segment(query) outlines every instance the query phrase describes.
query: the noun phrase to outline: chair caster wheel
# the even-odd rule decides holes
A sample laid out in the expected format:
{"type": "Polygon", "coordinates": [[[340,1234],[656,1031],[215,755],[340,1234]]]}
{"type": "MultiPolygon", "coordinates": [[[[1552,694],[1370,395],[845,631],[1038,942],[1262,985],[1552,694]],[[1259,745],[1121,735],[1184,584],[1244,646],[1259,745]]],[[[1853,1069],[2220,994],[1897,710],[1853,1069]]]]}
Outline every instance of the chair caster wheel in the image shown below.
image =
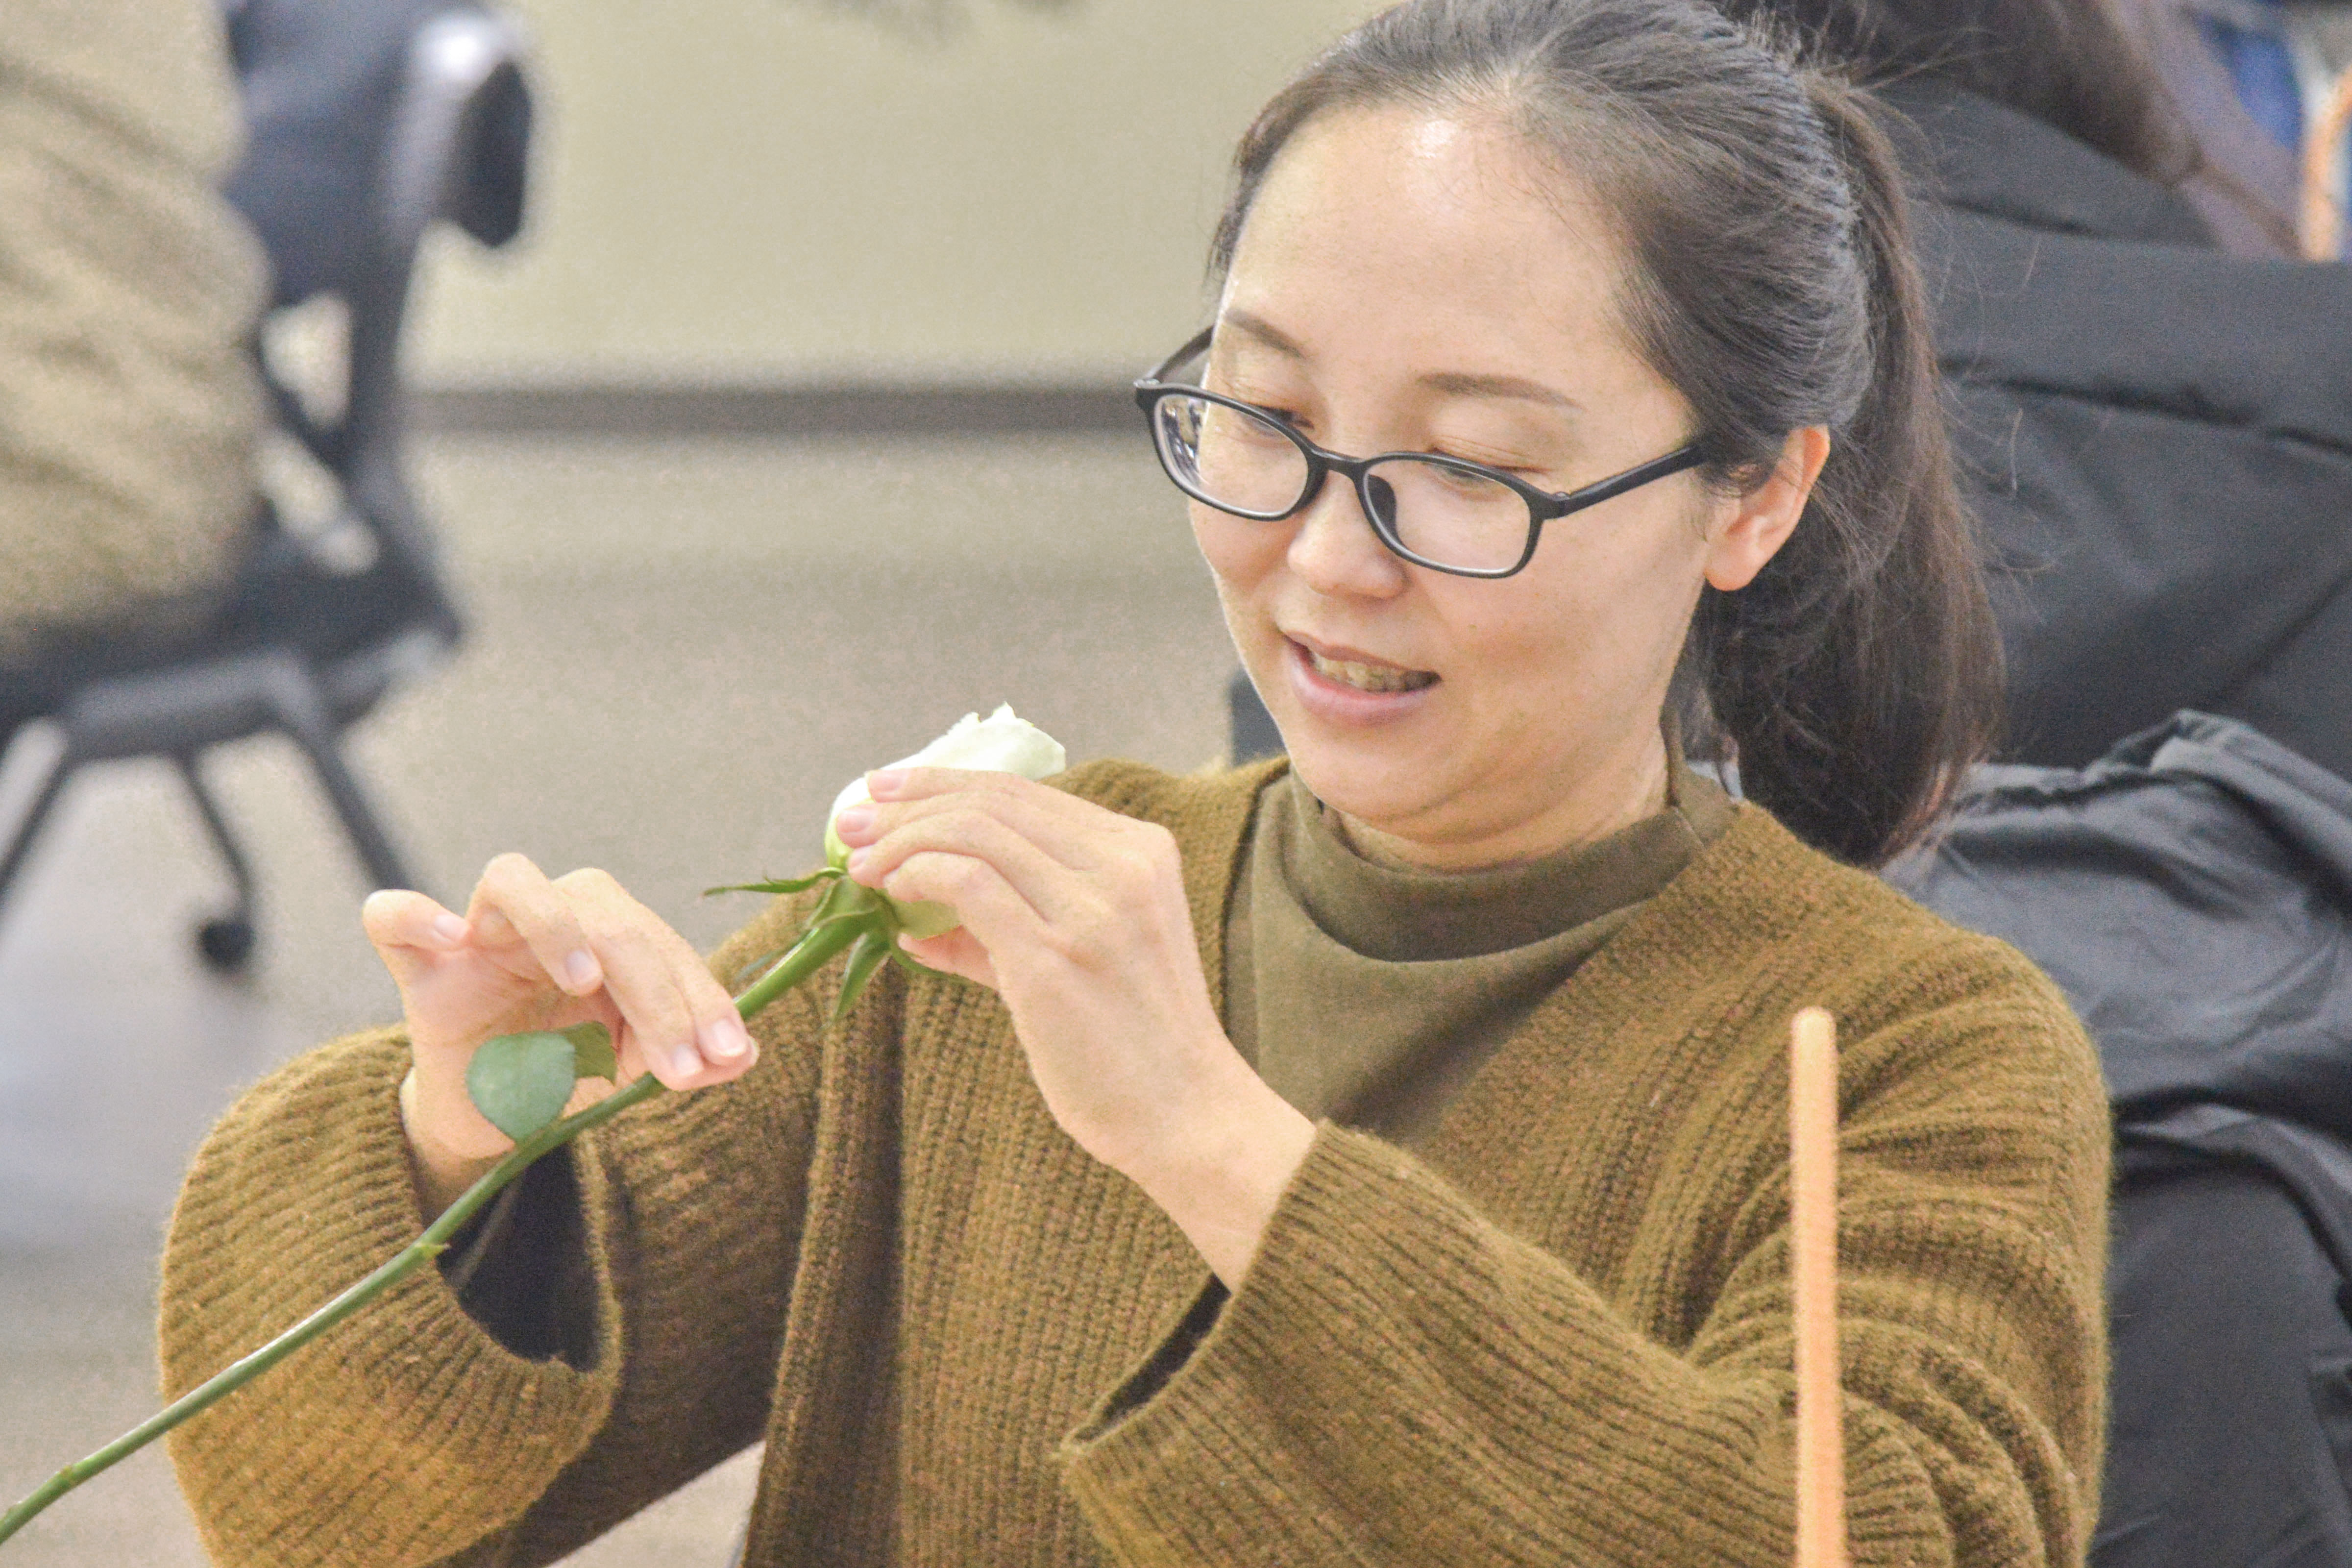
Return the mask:
{"type": "Polygon", "coordinates": [[[231,916],[207,920],[200,925],[196,933],[196,944],[201,959],[209,969],[219,973],[239,973],[247,966],[255,946],[256,933],[252,922],[246,918],[231,916]]]}

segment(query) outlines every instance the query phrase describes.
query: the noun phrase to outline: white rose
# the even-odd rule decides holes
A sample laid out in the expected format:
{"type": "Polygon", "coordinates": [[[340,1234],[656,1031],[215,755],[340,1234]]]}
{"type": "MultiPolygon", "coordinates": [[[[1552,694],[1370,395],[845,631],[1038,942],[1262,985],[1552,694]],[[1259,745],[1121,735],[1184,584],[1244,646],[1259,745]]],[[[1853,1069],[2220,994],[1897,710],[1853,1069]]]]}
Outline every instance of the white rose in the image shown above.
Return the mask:
{"type": "MultiPolygon", "coordinates": [[[[1066,748],[1043,731],[1016,716],[1009,704],[1003,704],[985,720],[969,712],[950,729],[915,753],[887,765],[891,768],[936,767],[1012,773],[1039,781],[1066,769],[1066,748]]],[[[902,929],[919,939],[941,934],[961,923],[950,907],[935,902],[893,903],[902,929]]],[[[824,847],[830,865],[844,866],[848,852],[832,826],[845,809],[872,799],[863,773],[841,791],[828,812],[824,847]]]]}

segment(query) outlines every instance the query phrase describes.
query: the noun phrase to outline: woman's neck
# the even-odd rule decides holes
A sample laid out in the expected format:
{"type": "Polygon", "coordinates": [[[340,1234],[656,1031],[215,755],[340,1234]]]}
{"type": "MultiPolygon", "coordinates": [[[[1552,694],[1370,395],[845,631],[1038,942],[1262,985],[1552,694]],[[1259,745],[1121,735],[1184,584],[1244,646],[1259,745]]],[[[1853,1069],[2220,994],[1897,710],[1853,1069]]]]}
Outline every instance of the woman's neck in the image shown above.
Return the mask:
{"type": "Polygon", "coordinates": [[[1495,830],[1458,837],[1407,836],[1385,831],[1326,806],[1336,831],[1355,852],[1369,860],[1401,869],[1457,873],[1502,868],[1589,847],[1664,809],[1669,802],[1670,767],[1664,731],[1652,728],[1621,765],[1592,769],[1580,787],[1549,803],[1544,809],[1495,830]]]}

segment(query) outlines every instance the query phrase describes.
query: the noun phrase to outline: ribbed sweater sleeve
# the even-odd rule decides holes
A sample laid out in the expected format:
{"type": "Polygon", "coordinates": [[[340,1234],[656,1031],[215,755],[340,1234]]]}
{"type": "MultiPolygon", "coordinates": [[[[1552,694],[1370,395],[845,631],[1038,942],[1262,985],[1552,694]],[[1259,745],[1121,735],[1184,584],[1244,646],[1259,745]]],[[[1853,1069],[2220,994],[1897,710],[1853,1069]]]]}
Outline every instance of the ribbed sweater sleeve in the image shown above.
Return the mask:
{"type": "MultiPolygon", "coordinates": [[[[1203,1308],[1065,1447],[1065,1481],[1119,1564],[1608,1563],[1622,1568],[1699,1563],[1783,1567],[1792,1559],[1793,1386],[1785,1173],[1785,1074],[1757,1053],[1714,1068],[1756,1104],[1727,1118],[1756,1131],[1693,1157],[1651,1201],[1730,1217],[1677,1267],[1692,1316],[1686,1331],[1659,1332],[1660,1307],[1641,1325],[1622,1307],[1638,1258],[1603,1289],[1411,1154],[1363,1134],[1326,1125],[1281,1202],[1243,1288],[1213,1317],[1203,1308]]],[[[1899,999],[1812,992],[1860,1026],[1843,1052],[1842,1342],[1853,1556],[1859,1564],[2080,1563],[2094,1518],[2103,1409],[2104,1095],[2079,1031],[2046,982],[2007,949],[1961,938],[1948,963],[1908,966],[1899,999]]]]}
{"type": "MultiPolygon", "coordinates": [[[[425,1268],[269,1373],[172,1434],[171,1453],[211,1560],[226,1566],[548,1563],[761,1436],[793,1268],[814,1098],[815,1024],[807,997],[793,995],[753,1021],[762,1060],[735,1086],[656,1099],[552,1158],[572,1159],[587,1247],[594,1352],[587,1367],[515,1356],[469,1315],[436,1269],[425,1268]]],[[[205,1142],[182,1192],[164,1256],[160,1347],[167,1392],[175,1394],[278,1332],[411,1242],[423,1226],[396,1101],[409,1054],[397,1030],[337,1041],[292,1062],[245,1096],[205,1142]]],[[[790,919],[781,909],[738,936],[713,962],[722,977],[773,945],[790,919]]]]}

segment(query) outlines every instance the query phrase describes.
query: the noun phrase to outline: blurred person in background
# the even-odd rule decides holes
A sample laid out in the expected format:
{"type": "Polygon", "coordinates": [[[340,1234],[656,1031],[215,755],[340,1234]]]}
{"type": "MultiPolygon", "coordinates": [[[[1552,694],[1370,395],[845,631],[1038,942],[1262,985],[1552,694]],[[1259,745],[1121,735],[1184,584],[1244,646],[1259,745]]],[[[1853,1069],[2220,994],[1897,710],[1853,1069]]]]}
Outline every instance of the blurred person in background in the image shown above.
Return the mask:
{"type": "Polygon", "coordinates": [[[247,343],[266,293],[266,262],[216,184],[242,147],[242,122],[219,12],[211,0],[8,0],[0,6],[0,744],[30,701],[25,671],[65,647],[196,626],[218,611],[254,526],[254,453],[264,408],[247,343]]]}
{"type": "Polygon", "coordinates": [[[2124,17],[2139,35],[2177,107],[2195,135],[2204,164],[2187,189],[2224,247],[2241,254],[2290,257],[2301,254],[2294,238],[2302,186],[2301,153],[2336,75],[2352,64],[2352,4],[2345,0],[2309,0],[2291,6],[2282,0],[2122,0],[2124,17]]]}
{"type": "MultiPolygon", "coordinates": [[[[2352,768],[2352,268],[2289,260],[2277,207],[2194,140],[2200,125],[2178,113],[2123,20],[2094,0],[1726,0],[1734,13],[1794,23],[1860,67],[1910,119],[1923,265],[1938,304],[1937,344],[1979,511],[2012,566],[1994,594],[2009,651],[2014,751],[2026,760],[2074,766],[2185,707],[2244,720],[2341,776],[2352,768]],[[2205,213],[2237,222],[2239,255],[2219,247],[2205,213]]],[[[2319,1207],[2257,1161],[2153,1157],[2126,1137],[2115,1198],[2112,1426],[2095,1568],[2232,1568],[2351,1562],[2352,1331],[2342,1300],[2352,1202],[2319,1207]]],[[[2093,838],[2081,784],[2047,785],[2054,804],[1944,886],[2003,889],[1968,911],[2097,997],[2116,998],[2101,1042],[2112,1084],[2134,1085],[2223,1051],[2309,1119],[2342,1098],[2352,1069],[2340,1053],[2295,1048],[2328,1017],[2328,927],[2297,928],[2291,896],[2260,920],[2148,925],[2156,900],[2118,889],[2110,920],[2038,928],[2027,917],[2048,900],[2148,864],[2093,838]],[[2271,991],[2180,997],[2149,964],[2184,931],[2207,952],[2226,942],[2241,973],[2274,979],[2271,991]]],[[[2172,892],[2190,905],[2224,910],[2244,879],[2235,843],[2201,818],[2199,787],[2147,779],[2137,850],[2171,854],[2172,892]]],[[[2327,872],[2305,856],[2302,894],[2325,904],[2340,898],[2327,872]]],[[[2218,55],[2175,68],[2210,71],[2234,94],[2218,55]]],[[[2002,774],[2016,817],[2031,787],[2002,774]]],[[[2245,138],[2265,135],[2225,96],[2245,138]]],[[[2205,49],[2193,31],[2171,46],[2205,49]]]]}
{"type": "Polygon", "coordinates": [[[2300,155],[2326,78],[2341,67],[2330,44],[2330,9],[2352,23],[2352,4],[2290,8],[2275,0],[2118,0],[2121,18],[2137,37],[2197,145],[2200,164],[2183,187],[2221,246],[2234,254],[2285,258],[2300,255],[2296,234],[2302,180],[2300,155]]]}
{"type": "Polygon", "coordinates": [[[2264,205],[2209,162],[2122,16],[2103,0],[1726,0],[1731,13],[1794,24],[1858,68],[1918,129],[1907,148],[1924,213],[1917,238],[1971,499],[2002,562],[1994,587],[2010,666],[2010,755],[2020,761],[2074,766],[2185,707],[2241,719],[2340,775],[2352,776],[2352,268],[2229,255],[2187,193],[2199,181],[2261,222],[2264,205]]]}

